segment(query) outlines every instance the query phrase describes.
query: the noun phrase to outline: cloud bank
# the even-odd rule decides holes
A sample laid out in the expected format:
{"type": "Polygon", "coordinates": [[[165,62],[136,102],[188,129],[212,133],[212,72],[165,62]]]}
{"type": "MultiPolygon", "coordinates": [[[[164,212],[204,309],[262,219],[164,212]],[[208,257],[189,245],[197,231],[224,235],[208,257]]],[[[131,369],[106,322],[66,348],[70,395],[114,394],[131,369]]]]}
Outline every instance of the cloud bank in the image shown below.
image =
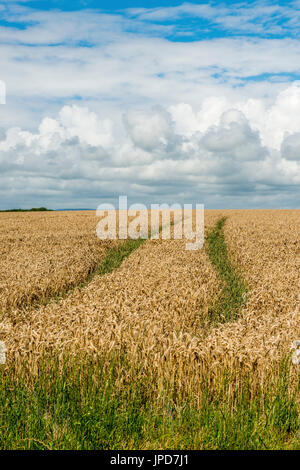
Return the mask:
{"type": "Polygon", "coordinates": [[[187,103],[178,103],[167,108],[158,106],[145,110],[131,109],[121,115],[118,122],[110,117],[102,118],[94,111],[79,105],[63,106],[55,118],[44,117],[36,133],[16,127],[1,131],[0,151],[1,185],[0,193],[2,202],[13,193],[16,201],[33,201],[34,197],[46,198],[54,205],[60,207],[74,207],[74,200],[77,207],[94,207],[104,199],[113,199],[116,195],[125,193],[133,199],[148,203],[161,201],[178,202],[203,202],[208,206],[249,206],[267,201],[270,206],[298,206],[294,196],[299,194],[300,172],[300,119],[298,110],[300,106],[300,86],[294,85],[279,93],[273,104],[267,107],[262,101],[252,99],[233,103],[225,98],[211,97],[204,100],[200,108],[196,109],[187,103]]]}

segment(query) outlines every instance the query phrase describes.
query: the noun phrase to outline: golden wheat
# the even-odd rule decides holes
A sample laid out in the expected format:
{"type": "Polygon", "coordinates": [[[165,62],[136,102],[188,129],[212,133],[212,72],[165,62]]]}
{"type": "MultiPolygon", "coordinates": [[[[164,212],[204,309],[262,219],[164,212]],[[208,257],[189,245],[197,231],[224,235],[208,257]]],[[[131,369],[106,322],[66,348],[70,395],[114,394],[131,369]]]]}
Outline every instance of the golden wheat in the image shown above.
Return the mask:
{"type": "MultiPolygon", "coordinates": [[[[21,352],[42,349],[48,345],[56,346],[61,350],[65,348],[72,349],[110,350],[113,346],[117,349],[132,346],[135,350],[143,345],[143,351],[152,350],[155,343],[168,346],[168,338],[178,335],[190,335],[199,330],[202,320],[206,317],[212,296],[216,294],[219,285],[216,274],[208,259],[204,250],[196,251],[186,251],[184,240],[149,240],[128,258],[118,270],[101,278],[97,277],[85,288],[76,290],[73,294],[58,304],[52,303],[33,312],[19,324],[11,323],[13,330],[12,339],[16,346],[9,348],[21,352]],[[166,341],[162,340],[162,334],[166,341]]],[[[219,215],[212,213],[210,217],[206,217],[206,224],[213,225],[219,215]]]]}
{"type": "Polygon", "coordinates": [[[0,266],[0,316],[14,309],[34,303],[39,303],[51,296],[77,284],[84,280],[87,276],[102,260],[108,247],[113,246],[116,241],[100,241],[95,234],[95,229],[97,220],[93,211],[89,212],[58,212],[36,213],[0,213],[0,249],[1,253],[0,266]]]}
{"type": "Polygon", "coordinates": [[[230,256],[234,263],[239,269],[249,287],[248,299],[242,310],[240,320],[232,324],[225,325],[216,330],[209,338],[221,355],[229,355],[236,361],[241,361],[246,364],[271,363],[278,360],[283,354],[287,354],[293,341],[300,337],[300,312],[299,308],[300,292],[300,243],[299,239],[300,225],[300,211],[285,210],[259,211],[228,211],[229,216],[225,228],[225,236],[230,256]]]}
{"type": "Polygon", "coordinates": [[[252,380],[261,383],[273,373],[282,356],[288,353],[291,342],[300,337],[299,294],[299,238],[300,211],[206,211],[206,229],[211,228],[223,214],[228,217],[225,227],[226,240],[231,258],[240,271],[249,287],[248,298],[237,321],[211,328],[208,324],[209,307],[220,291],[221,285],[205,251],[186,251],[184,240],[149,240],[124,261],[120,268],[102,277],[96,277],[86,287],[77,289],[69,296],[58,303],[52,303],[35,310],[28,308],[28,315],[18,322],[12,314],[1,325],[1,339],[5,339],[8,351],[8,367],[11,360],[21,364],[25,356],[34,369],[38,357],[46,352],[53,352],[78,354],[85,353],[110,357],[110,353],[125,352],[131,365],[142,364],[144,372],[155,380],[162,391],[164,381],[172,382],[181,391],[200,393],[201,376],[213,382],[227,369],[243,374],[253,371],[252,380]]]}

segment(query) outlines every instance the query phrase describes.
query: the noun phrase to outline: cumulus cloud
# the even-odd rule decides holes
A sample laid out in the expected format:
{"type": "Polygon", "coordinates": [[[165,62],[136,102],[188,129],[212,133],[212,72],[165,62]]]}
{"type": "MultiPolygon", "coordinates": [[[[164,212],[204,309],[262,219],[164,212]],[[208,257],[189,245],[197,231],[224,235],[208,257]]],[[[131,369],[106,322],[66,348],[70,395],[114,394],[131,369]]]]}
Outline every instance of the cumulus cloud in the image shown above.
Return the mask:
{"type": "Polygon", "coordinates": [[[262,148],[258,132],[252,130],[244,115],[241,111],[234,109],[230,109],[222,114],[220,118],[220,124],[217,126],[213,126],[203,137],[202,141],[205,148],[214,153],[226,155],[230,158],[233,158],[245,160],[257,160],[262,159],[267,152],[262,148]]]}
{"type": "Polygon", "coordinates": [[[300,161],[300,132],[298,132],[285,137],[285,138],[282,143],[281,148],[281,153],[284,158],[288,160],[293,160],[300,161]]]}
{"type": "Polygon", "coordinates": [[[139,111],[128,111],[124,116],[124,122],[129,136],[134,144],[143,150],[158,154],[162,159],[172,153],[172,155],[179,151],[178,146],[181,140],[179,136],[176,133],[174,123],[169,112],[168,112],[161,107],[155,107],[152,111],[147,113],[139,111]]]}
{"type": "MultiPolygon", "coordinates": [[[[273,122],[274,130],[283,137],[269,146],[264,145],[261,135],[265,132],[267,120],[290,103],[293,94],[297,103],[299,90],[295,85],[279,95],[270,107],[255,105],[263,114],[256,122],[256,129],[252,125],[251,104],[239,102],[234,106],[224,98],[207,98],[199,109],[193,109],[191,105],[183,103],[166,108],[159,106],[142,111],[135,109],[128,110],[119,121],[118,128],[109,117],[103,119],[95,112],[77,105],[64,106],[55,117],[44,117],[37,132],[13,128],[8,129],[0,142],[0,153],[1,181],[5,183],[0,191],[5,200],[9,194],[8,180],[14,179],[14,196],[16,200],[36,197],[41,194],[58,207],[68,207],[68,198],[73,207],[76,200],[79,207],[96,206],[102,198],[111,198],[123,191],[136,200],[142,197],[143,202],[154,202],[152,197],[185,201],[191,200],[205,202],[208,198],[218,204],[218,199],[223,193],[223,201],[234,197],[258,199],[275,187],[286,190],[287,186],[296,188],[300,181],[300,122],[297,133],[293,113],[290,113],[290,125],[287,119],[273,122]],[[25,190],[22,186],[25,177],[27,182],[25,190]]],[[[293,109],[296,114],[296,105],[293,109]]]]}
{"type": "Polygon", "coordinates": [[[279,149],[283,138],[286,133],[292,133],[297,132],[300,128],[300,115],[299,111],[300,107],[300,85],[293,85],[280,92],[273,106],[267,111],[264,125],[262,127],[262,132],[263,138],[267,145],[272,146],[279,149]]]}

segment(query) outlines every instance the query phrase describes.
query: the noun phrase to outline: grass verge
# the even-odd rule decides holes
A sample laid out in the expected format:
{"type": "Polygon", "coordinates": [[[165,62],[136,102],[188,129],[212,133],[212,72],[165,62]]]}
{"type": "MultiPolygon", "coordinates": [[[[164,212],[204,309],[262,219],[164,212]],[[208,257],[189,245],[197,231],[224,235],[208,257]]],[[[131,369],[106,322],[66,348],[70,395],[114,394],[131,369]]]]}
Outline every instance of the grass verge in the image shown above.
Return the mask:
{"type": "Polygon", "coordinates": [[[142,370],[140,366],[134,367],[123,355],[106,361],[78,358],[61,362],[58,358],[45,358],[39,365],[37,375],[29,374],[26,366],[17,373],[11,368],[0,374],[0,449],[178,449],[298,449],[297,433],[299,422],[296,401],[296,391],[290,392],[288,367],[283,364],[280,376],[268,384],[267,390],[257,390],[254,395],[247,380],[235,388],[233,377],[224,373],[217,389],[212,390],[202,377],[201,394],[196,400],[194,395],[181,400],[166,382],[163,390],[157,390],[157,386],[142,370]],[[229,395],[229,382],[231,391],[229,395]]]}
{"type": "Polygon", "coordinates": [[[216,269],[223,285],[222,290],[218,298],[210,310],[210,318],[213,323],[220,323],[235,320],[239,314],[241,307],[245,300],[247,288],[243,280],[231,262],[228,254],[223,230],[226,219],[225,216],[218,221],[216,225],[208,234],[206,238],[206,250],[212,264],[216,269]]]}

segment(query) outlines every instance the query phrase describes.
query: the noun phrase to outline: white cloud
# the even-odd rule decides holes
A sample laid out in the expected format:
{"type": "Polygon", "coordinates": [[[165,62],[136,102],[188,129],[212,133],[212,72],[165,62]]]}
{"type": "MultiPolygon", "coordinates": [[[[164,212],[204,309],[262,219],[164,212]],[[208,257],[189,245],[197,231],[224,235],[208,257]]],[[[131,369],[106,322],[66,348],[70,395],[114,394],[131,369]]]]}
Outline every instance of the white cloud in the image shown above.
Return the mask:
{"type": "Polygon", "coordinates": [[[269,145],[279,149],[283,138],[286,133],[293,133],[300,130],[300,115],[299,111],[300,107],[300,86],[293,85],[279,93],[273,106],[267,111],[266,116],[265,125],[262,130],[264,140],[268,146],[269,145]]]}
{"type": "Polygon", "coordinates": [[[101,121],[95,113],[90,111],[86,108],[84,108],[73,105],[74,106],[64,106],[60,112],[59,115],[61,125],[66,129],[70,137],[79,137],[80,142],[95,146],[101,146],[105,148],[110,146],[113,138],[112,133],[113,123],[108,119],[101,121]]]}
{"type": "Polygon", "coordinates": [[[230,109],[223,113],[220,118],[220,125],[212,127],[203,137],[202,142],[205,148],[216,154],[226,155],[231,159],[235,158],[241,160],[249,161],[262,159],[266,153],[264,149],[262,148],[258,132],[252,130],[242,112],[235,109],[230,109]]]}
{"type": "Polygon", "coordinates": [[[136,146],[146,151],[152,152],[159,152],[160,156],[162,157],[175,149],[180,136],[176,136],[175,131],[174,124],[169,113],[162,108],[158,107],[153,111],[148,113],[139,111],[128,111],[124,117],[124,121],[130,137],[136,146]]]}
{"type": "Polygon", "coordinates": [[[281,153],[284,158],[288,160],[291,160],[300,161],[300,132],[296,132],[296,133],[289,135],[283,140],[281,148],[281,153]]]}
{"type": "MultiPolygon", "coordinates": [[[[253,103],[239,102],[236,106],[224,98],[211,97],[205,100],[200,108],[194,110],[188,103],[181,103],[170,108],[156,107],[145,111],[129,110],[119,122],[120,128],[114,129],[110,118],[103,119],[86,107],[74,106],[64,106],[55,118],[44,117],[36,134],[16,128],[9,129],[4,140],[0,141],[1,192],[4,202],[10,191],[5,183],[14,177],[13,197],[17,200],[43,197],[59,208],[68,206],[67,199],[73,207],[76,200],[80,207],[96,205],[102,197],[108,198],[123,192],[138,200],[153,202],[153,197],[176,200],[209,200],[218,201],[219,195],[224,194],[223,202],[230,199],[248,197],[248,204],[276,187],[285,190],[288,186],[296,191],[300,180],[300,122],[296,130],[294,115],[290,113],[290,120],[274,121],[274,130],[282,136],[279,147],[281,152],[276,148],[278,143],[266,147],[262,142],[261,135],[265,130],[264,126],[259,130],[253,128],[251,121],[241,109],[253,110],[253,103]],[[206,111],[208,109],[209,127],[204,126],[206,111]],[[31,186],[21,187],[25,177],[31,186]],[[290,136],[284,133],[290,128],[290,136]]],[[[278,96],[271,108],[255,104],[255,109],[262,113],[256,123],[263,123],[290,105],[291,96],[295,114],[300,107],[297,103],[299,90],[295,85],[278,96]]]]}

